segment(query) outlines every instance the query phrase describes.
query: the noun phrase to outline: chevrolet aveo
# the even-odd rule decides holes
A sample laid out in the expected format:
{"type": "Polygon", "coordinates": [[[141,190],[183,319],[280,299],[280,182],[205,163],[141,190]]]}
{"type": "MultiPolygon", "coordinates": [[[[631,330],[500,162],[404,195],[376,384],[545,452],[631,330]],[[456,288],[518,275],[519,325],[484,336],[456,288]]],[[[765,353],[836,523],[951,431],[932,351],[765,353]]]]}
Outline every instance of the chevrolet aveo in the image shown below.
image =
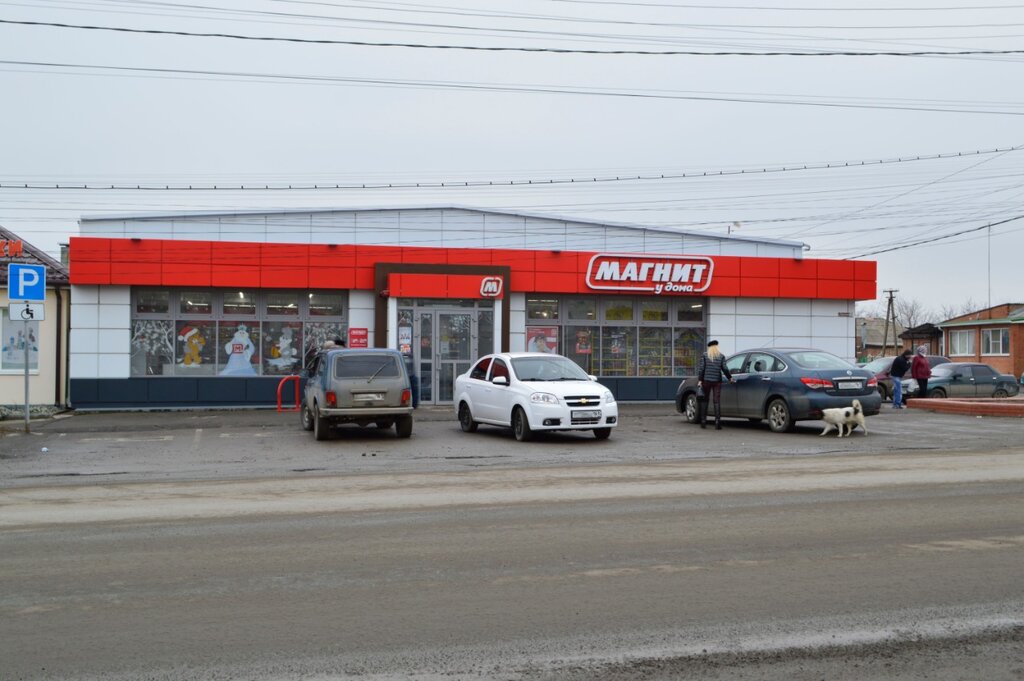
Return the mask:
{"type": "Polygon", "coordinates": [[[536,431],[592,430],[597,439],[607,439],[618,422],[617,404],[611,392],[572,361],[562,356],[548,353],[500,353],[486,356],[478,360],[468,372],[457,377],[455,383],[455,408],[462,431],[475,432],[480,423],[511,428],[518,441],[528,441],[536,431]]]}

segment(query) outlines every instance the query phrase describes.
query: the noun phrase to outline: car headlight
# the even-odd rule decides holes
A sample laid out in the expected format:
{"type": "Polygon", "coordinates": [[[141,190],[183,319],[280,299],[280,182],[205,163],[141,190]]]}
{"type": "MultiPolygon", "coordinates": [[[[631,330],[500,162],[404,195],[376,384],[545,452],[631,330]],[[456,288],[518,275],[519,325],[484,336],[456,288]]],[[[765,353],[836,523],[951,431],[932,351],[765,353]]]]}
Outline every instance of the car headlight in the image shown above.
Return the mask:
{"type": "Polygon", "coordinates": [[[558,399],[555,395],[548,393],[538,392],[532,394],[530,399],[532,403],[547,404],[558,405],[558,399]]]}
{"type": "Polygon", "coordinates": [[[603,396],[604,403],[615,403],[615,398],[611,391],[606,391],[603,396]]]}

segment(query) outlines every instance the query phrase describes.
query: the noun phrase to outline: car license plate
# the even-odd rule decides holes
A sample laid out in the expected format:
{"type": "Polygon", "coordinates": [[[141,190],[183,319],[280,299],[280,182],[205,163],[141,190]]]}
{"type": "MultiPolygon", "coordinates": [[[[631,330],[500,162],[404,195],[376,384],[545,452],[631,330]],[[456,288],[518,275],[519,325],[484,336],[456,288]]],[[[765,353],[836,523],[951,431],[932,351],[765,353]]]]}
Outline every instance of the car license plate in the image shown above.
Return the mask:
{"type": "Polygon", "coordinates": [[[358,402],[363,401],[379,401],[384,399],[384,393],[358,393],[353,395],[353,400],[358,402]]]}
{"type": "Polygon", "coordinates": [[[861,388],[861,383],[859,382],[841,381],[843,382],[837,382],[838,389],[843,390],[852,390],[861,388]]]}
{"type": "Polygon", "coordinates": [[[576,410],[572,412],[573,419],[597,419],[601,418],[602,414],[601,410],[576,410]]]}

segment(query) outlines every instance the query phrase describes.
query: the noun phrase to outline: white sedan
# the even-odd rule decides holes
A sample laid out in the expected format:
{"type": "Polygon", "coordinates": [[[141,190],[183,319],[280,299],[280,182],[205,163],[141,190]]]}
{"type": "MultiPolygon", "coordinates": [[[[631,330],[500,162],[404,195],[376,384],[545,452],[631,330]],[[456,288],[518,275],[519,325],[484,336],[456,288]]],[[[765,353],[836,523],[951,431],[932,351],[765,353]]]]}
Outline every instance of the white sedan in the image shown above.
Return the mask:
{"type": "Polygon", "coordinates": [[[468,372],[456,377],[454,406],[463,432],[475,432],[480,423],[512,428],[517,441],[529,440],[535,431],[578,430],[592,430],[598,439],[607,439],[618,422],[617,404],[611,392],[569,359],[555,354],[518,352],[492,354],[479,359],[468,372]]]}

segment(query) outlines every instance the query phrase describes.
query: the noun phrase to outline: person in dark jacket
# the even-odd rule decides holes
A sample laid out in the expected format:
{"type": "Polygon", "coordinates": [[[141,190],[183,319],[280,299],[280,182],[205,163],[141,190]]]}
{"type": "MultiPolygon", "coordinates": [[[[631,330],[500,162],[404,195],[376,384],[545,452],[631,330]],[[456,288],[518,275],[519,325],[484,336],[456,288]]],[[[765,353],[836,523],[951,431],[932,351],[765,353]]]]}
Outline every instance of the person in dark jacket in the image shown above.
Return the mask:
{"type": "Polygon", "coordinates": [[[698,362],[698,386],[703,389],[703,398],[698,401],[698,417],[701,428],[706,428],[706,422],[709,399],[713,396],[715,411],[715,430],[721,430],[721,409],[720,405],[721,385],[724,379],[732,382],[732,376],[725,364],[725,359],[719,349],[717,340],[713,340],[708,343],[707,351],[698,362]]]}
{"type": "Polygon", "coordinates": [[[911,358],[913,351],[907,348],[903,353],[895,358],[891,366],[889,374],[893,384],[892,409],[898,409],[904,408],[902,396],[902,379],[910,368],[911,358]]]}
{"type": "Polygon", "coordinates": [[[928,379],[931,375],[930,364],[926,356],[926,346],[922,345],[917,348],[917,350],[911,365],[911,376],[918,382],[918,391],[916,396],[920,398],[927,398],[927,389],[928,379]]]}

